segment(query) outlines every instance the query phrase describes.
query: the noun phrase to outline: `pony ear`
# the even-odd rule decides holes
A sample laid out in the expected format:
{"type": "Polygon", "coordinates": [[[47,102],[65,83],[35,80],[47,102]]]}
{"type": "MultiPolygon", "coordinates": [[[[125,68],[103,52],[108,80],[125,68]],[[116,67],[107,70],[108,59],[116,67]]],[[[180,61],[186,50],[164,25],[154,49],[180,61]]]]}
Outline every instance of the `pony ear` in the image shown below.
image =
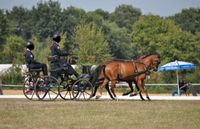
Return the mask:
{"type": "Polygon", "coordinates": [[[160,54],[156,54],[159,59],[161,58],[160,54]]]}
{"type": "Polygon", "coordinates": [[[158,53],[158,58],[160,64],[161,62],[161,57],[158,53]]]}
{"type": "Polygon", "coordinates": [[[159,65],[161,62],[159,58],[156,60],[159,65]]]}

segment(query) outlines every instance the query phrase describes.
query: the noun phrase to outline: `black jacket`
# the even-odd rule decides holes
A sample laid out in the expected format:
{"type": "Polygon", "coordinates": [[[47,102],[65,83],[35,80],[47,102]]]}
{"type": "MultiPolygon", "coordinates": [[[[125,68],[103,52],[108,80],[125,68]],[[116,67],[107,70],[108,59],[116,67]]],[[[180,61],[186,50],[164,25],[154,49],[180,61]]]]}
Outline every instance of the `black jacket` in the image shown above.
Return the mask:
{"type": "Polygon", "coordinates": [[[26,49],[26,51],[24,53],[25,61],[27,65],[28,65],[32,64],[37,63],[34,59],[34,56],[32,52],[28,49],[26,49]]]}
{"type": "Polygon", "coordinates": [[[58,56],[58,57],[62,56],[66,56],[67,54],[67,52],[61,51],[58,43],[54,41],[53,42],[51,48],[51,55],[54,56],[58,56]]]}

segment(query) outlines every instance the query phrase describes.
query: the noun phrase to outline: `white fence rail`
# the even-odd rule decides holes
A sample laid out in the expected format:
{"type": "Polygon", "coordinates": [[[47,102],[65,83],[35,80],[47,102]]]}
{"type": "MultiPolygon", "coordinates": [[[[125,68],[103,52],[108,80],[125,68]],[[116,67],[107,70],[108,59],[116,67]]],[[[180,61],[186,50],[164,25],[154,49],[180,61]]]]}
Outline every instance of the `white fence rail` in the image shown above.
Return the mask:
{"type": "MultiPolygon", "coordinates": [[[[177,84],[175,83],[166,84],[162,83],[164,84],[144,84],[147,86],[177,86],[177,84]]],[[[5,84],[0,84],[0,87],[22,87],[22,83],[21,86],[19,83],[19,85],[5,84]]],[[[116,86],[121,87],[128,87],[128,83],[122,82],[118,83],[117,82],[116,86]]],[[[200,86],[200,83],[189,83],[193,86],[200,86]]],[[[134,86],[135,86],[134,82],[133,85],[134,86]]]]}

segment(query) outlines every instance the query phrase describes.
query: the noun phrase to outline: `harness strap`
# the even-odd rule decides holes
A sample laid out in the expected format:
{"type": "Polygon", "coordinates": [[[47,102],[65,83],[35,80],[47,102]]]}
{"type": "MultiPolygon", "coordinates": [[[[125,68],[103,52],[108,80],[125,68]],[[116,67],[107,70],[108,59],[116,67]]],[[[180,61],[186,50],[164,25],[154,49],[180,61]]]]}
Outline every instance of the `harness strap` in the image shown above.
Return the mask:
{"type": "Polygon", "coordinates": [[[133,75],[139,74],[138,73],[138,69],[136,64],[137,63],[133,61],[133,65],[134,71],[133,70],[134,74],[133,75]]]}
{"type": "Polygon", "coordinates": [[[144,63],[143,63],[139,61],[133,61],[134,72],[133,76],[136,77],[141,74],[147,73],[148,72],[149,74],[149,71],[144,63]],[[142,64],[144,66],[145,70],[143,71],[139,71],[136,63],[142,64]]]}

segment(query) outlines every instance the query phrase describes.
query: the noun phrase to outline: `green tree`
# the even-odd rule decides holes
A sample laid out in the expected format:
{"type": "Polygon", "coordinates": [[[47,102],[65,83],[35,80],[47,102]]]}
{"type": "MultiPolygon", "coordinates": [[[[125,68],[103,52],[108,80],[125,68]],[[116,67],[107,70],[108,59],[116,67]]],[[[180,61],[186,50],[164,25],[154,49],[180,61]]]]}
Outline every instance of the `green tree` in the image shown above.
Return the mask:
{"type": "Polygon", "coordinates": [[[59,44],[61,50],[67,48],[68,46],[67,42],[66,44],[67,38],[67,33],[62,33],[61,36],[61,40],[59,44]]]}
{"type": "Polygon", "coordinates": [[[94,11],[87,12],[86,15],[85,14],[82,20],[83,22],[88,23],[95,23],[98,28],[101,28],[104,21],[110,21],[110,14],[107,12],[100,9],[98,9],[94,11]]]}
{"type": "Polygon", "coordinates": [[[197,45],[197,40],[196,42],[195,36],[190,33],[183,31],[179,27],[175,25],[174,21],[161,18],[158,16],[149,15],[147,16],[142,16],[133,26],[133,31],[131,35],[132,37],[132,42],[133,40],[132,46],[133,50],[137,50],[138,55],[141,55],[145,53],[159,53],[161,56],[162,60],[162,64],[174,60],[182,60],[191,61],[195,63],[199,63],[195,56],[196,55],[195,53],[197,45]]]}
{"type": "Polygon", "coordinates": [[[200,32],[200,8],[190,8],[188,9],[183,9],[181,13],[178,13],[171,17],[176,23],[178,25],[184,30],[190,32],[194,34],[196,32],[200,32]]]}
{"type": "Polygon", "coordinates": [[[75,47],[75,54],[77,54],[78,58],[78,63],[81,64],[85,64],[89,65],[96,64],[100,64],[106,61],[111,58],[111,54],[110,56],[109,51],[108,43],[105,39],[101,29],[99,29],[93,24],[79,24],[75,29],[75,36],[74,41],[76,46],[75,47]]]}
{"type": "Polygon", "coordinates": [[[96,26],[100,28],[102,26],[102,22],[104,21],[103,17],[101,15],[97,14],[94,12],[88,12],[85,16],[83,20],[82,21],[86,23],[95,23],[96,26]]]}
{"type": "Polygon", "coordinates": [[[2,47],[2,46],[5,42],[6,38],[9,34],[9,27],[10,27],[8,23],[8,19],[6,17],[6,15],[5,15],[3,10],[0,10],[0,51],[2,47]]]}
{"type": "Polygon", "coordinates": [[[51,0],[47,2],[39,2],[36,7],[33,7],[31,13],[31,21],[32,19],[31,26],[33,27],[32,30],[33,34],[41,40],[42,40],[49,37],[50,36],[54,36],[52,35],[61,31],[61,26],[63,22],[61,19],[61,10],[62,10],[60,6],[59,2],[53,1],[51,0]]]}
{"type": "Polygon", "coordinates": [[[19,64],[23,64],[24,62],[23,51],[24,53],[24,45],[25,47],[24,40],[22,39],[23,38],[18,36],[12,35],[10,36],[6,39],[7,42],[8,43],[3,46],[4,49],[3,50],[3,54],[4,56],[2,57],[3,59],[2,58],[3,62],[1,63],[6,63],[19,64]]]}
{"type": "Polygon", "coordinates": [[[94,12],[95,14],[100,16],[105,20],[109,20],[110,19],[110,15],[109,12],[105,11],[101,9],[96,9],[94,12]]]}
{"type": "Polygon", "coordinates": [[[69,7],[63,10],[62,14],[61,21],[63,21],[61,25],[62,31],[60,32],[65,32],[67,33],[68,41],[66,42],[72,42],[74,34],[74,29],[81,21],[85,14],[85,11],[82,9],[77,8],[72,6],[69,7]]]}
{"type": "Polygon", "coordinates": [[[31,32],[32,28],[31,23],[34,21],[31,21],[31,17],[30,12],[29,10],[20,6],[21,7],[14,6],[16,7],[13,7],[11,11],[7,11],[7,16],[11,25],[12,33],[16,35],[21,36],[26,39],[29,39],[31,36],[31,32]]]}
{"type": "Polygon", "coordinates": [[[133,51],[130,46],[131,44],[131,39],[126,28],[119,28],[115,22],[112,22],[104,21],[102,26],[105,36],[105,37],[109,44],[109,48],[111,52],[113,57],[119,59],[128,59],[133,57],[133,51]]]}
{"type": "Polygon", "coordinates": [[[123,5],[125,4],[118,6],[115,10],[111,15],[112,15],[112,20],[117,23],[118,26],[120,27],[124,27],[131,31],[130,29],[131,29],[133,24],[138,20],[141,15],[141,13],[140,9],[136,8],[132,7],[134,6],[128,5],[123,5]]]}
{"type": "Polygon", "coordinates": [[[35,49],[33,50],[33,54],[36,56],[34,56],[36,61],[43,63],[48,64],[48,58],[50,55],[50,50],[51,40],[52,39],[48,38],[43,42],[40,42],[38,38],[36,36],[32,36],[31,40],[34,44],[35,45],[35,49]]]}
{"type": "Polygon", "coordinates": [[[196,60],[197,60],[198,63],[200,63],[200,32],[196,32],[195,37],[195,41],[196,39],[197,43],[195,51],[195,55],[194,55],[196,60]]]}
{"type": "Polygon", "coordinates": [[[2,52],[3,50],[3,45],[6,44],[6,38],[9,34],[10,30],[10,26],[8,22],[8,19],[6,17],[6,15],[5,15],[3,10],[0,10],[0,62],[2,63],[5,61],[3,60],[4,56],[2,52]]]}

